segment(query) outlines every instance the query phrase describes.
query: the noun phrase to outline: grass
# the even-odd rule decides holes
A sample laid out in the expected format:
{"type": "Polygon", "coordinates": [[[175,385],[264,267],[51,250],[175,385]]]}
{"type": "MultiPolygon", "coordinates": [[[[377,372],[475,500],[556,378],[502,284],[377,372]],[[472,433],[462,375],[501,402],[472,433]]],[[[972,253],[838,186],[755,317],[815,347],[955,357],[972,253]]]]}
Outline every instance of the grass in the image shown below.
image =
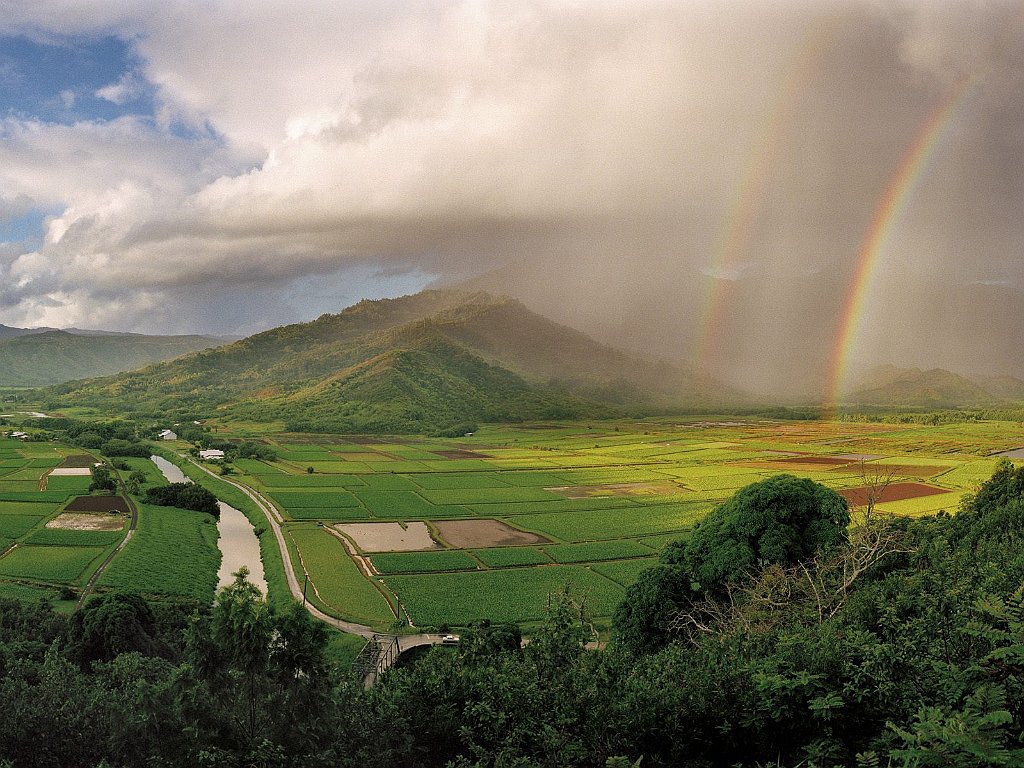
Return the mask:
{"type": "Polygon", "coordinates": [[[479,504],[496,503],[560,501],[562,497],[541,488],[521,487],[509,487],[499,488],[454,488],[438,490],[422,490],[421,495],[430,502],[439,505],[479,504]]]}
{"type": "Polygon", "coordinates": [[[634,583],[643,571],[658,564],[657,558],[644,558],[640,559],[606,562],[592,565],[591,570],[600,574],[625,587],[634,583]]]}
{"type": "Polygon", "coordinates": [[[208,514],[175,508],[139,504],[139,526],[132,538],[104,572],[99,581],[100,586],[130,589],[159,596],[185,596],[209,603],[213,601],[220,558],[217,542],[216,520],[208,514]]]}
{"type": "Polygon", "coordinates": [[[0,559],[0,575],[50,582],[75,583],[90,564],[105,553],[105,549],[101,547],[57,546],[32,546],[20,545],[0,559]]]}
{"type": "Polygon", "coordinates": [[[687,529],[703,518],[713,505],[707,501],[687,504],[669,504],[651,507],[543,514],[522,515],[514,519],[516,525],[563,541],[576,542],[594,539],[615,539],[687,529]]]}
{"type": "Polygon", "coordinates": [[[47,490],[52,490],[69,491],[83,494],[87,493],[92,480],[87,476],[48,476],[46,483],[47,490]]]}
{"type": "Polygon", "coordinates": [[[573,544],[564,544],[544,547],[544,551],[554,560],[559,563],[575,563],[651,556],[652,550],[634,539],[619,540],[573,544]]]}
{"type": "Polygon", "coordinates": [[[384,597],[362,574],[347,553],[342,543],[335,536],[317,527],[303,526],[290,528],[288,533],[301,558],[301,564],[295,560],[300,582],[303,578],[302,567],[306,569],[313,586],[310,592],[321,601],[328,611],[345,619],[378,626],[390,625],[395,619],[384,597]]]}
{"type": "Polygon", "coordinates": [[[351,493],[344,491],[325,491],[273,491],[271,495],[284,509],[295,508],[319,508],[326,509],[355,507],[359,505],[358,499],[351,493]]]}
{"type": "Polygon", "coordinates": [[[119,542],[124,536],[124,531],[85,531],[62,529],[41,528],[35,531],[24,541],[28,545],[96,546],[105,547],[119,542]]]}
{"type": "Polygon", "coordinates": [[[374,555],[370,558],[375,568],[382,574],[403,574],[407,573],[457,571],[476,570],[478,566],[475,560],[463,551],[457,550],[441,550],[437,551],[402,553],[390,553],[374,555]]]}
{"type": "Polygon", "coordinates": [[[474,550],[473,554],[487,566],[493,568],[499,568],[548,564],[552,562],[551,558],[546,555],[541,551],[528,547],[500,547],[474,550]]]}
{"type": "Polygon", "coordinates": [[[543,619],[550,594],[560,593],[568,584],[577,599],[584,598],[588,609],[596,615],[609,616],[623,595],[622,589],[610,581],[579,566],[552,566],[546,567],[438,574],[426,576],[390,576],[385,580],[399,595],[415,623],[420,626],[446,624],[464,626],[483,619],[506,622],[528,622],[543,619]]]}
{"type": "Polygon", "coordinates": [[[42,522],[47,516],[31,515],[15,515],[12,514],[0,516],[0,536],[15,539],[20,538],[42,522]]]}

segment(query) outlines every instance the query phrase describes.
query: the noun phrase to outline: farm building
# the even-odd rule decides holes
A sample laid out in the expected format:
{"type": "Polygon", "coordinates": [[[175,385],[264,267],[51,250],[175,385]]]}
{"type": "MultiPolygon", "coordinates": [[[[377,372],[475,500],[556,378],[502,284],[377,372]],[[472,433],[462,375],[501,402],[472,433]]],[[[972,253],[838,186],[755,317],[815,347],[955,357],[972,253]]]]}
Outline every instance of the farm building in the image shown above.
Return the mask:
{"type": "Polygon", "coordinates": [[[169,429],[163,429],[158,435],[159,438],[163,440],[177,440],[178,438],[176,433],[169,429]]]}
{"type": "Polygon", "coordinates": [[[15,431],[9,434],[11,438],[24,440],[28,437],[27,433],[20,431],[15,431]]]}
{"type": "Polygon", "coordinates": [[[223,450],[215,449],[208,449],[199,451],[199,457],[204,460],[212,460],[223,459],[225,458],[225,454],[223,450]]]}

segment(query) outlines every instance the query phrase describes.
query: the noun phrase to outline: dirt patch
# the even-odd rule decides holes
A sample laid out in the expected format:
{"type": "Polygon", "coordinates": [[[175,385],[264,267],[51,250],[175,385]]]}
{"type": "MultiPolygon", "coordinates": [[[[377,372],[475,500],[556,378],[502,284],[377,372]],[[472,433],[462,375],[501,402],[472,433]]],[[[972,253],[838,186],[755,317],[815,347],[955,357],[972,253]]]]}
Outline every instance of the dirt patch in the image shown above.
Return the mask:
{"type": "Polygon", "coordinates": [[[447,450],[433,451],[432,453],[447,459],[485,459],[493,457],[478,452],[462,449],[447,450]]]}
{"type": "Polygon", "coordinates": [[[58,467],[65,468],[88,468],[93,466],[98,461],[94,456],[82,454],[67,456],[58,467]]]}
{"type": "Polygon", "coordinates": [[[45,524],[45,528],[87,531],[119,531],[123,529],[124,519],[118,515],[81,513],[69,513],[65,512],[45,524]]]}
{"type": "Polygon", "coordinates": [[[53,468],[49,474],[51,476],[91,476],[91,468],[85,467],[62,467],[53,468]]]}
{"type": "Polygon", "coordinates": [[[130,515],[130,509],[126,500],[119,496],[79,496],[67,505],[65,509],[70,512],[117,512],[130,515]]]}
{"type": "Polygon", "coordinates": [[[434,540],[427,525],[421,522],[408,523],[404,528],[398,523],[382,522],[358,523],[336,524],[334,528],[352,539],[360,549],[366,552],[388,552],[425,550],[441,548],[439,544],[434,540]]]}
{"type": "Polygon", "coordinates": [[[678,484],[668,481],[662,482],[646,482],[558,487],[551,487],[544,489],[563,496],[568,499],[583,499],[595,497],[623,497],[661,495],[675,495],[688,489],[678,484]]]}
{"type": "Polygon", "coordinates": [[[881,456],[876,454],[854,453],[849,454],[837,454],[835,458],[846,459],[853,461],[872,461],[881,458],[881,456]]]}
{"type": "MultiPolygon", "coordinates": [[[[887,485],[882,492],[876,495],[875,503],[892,502],[940,494],[950,493],[948,489],[939,488],[919,483],[907,482],[887,485]]],[[[846,489],[837,491],[853,506],[862,506],[868,503],[872,489],[866,486],[856,488],[846,489]]]]}
{"type": "Polygon", "coordinates": [[[434,522],[441,537],[453,547],[462,548],[524,545],[551,543],[546,537],[514,528],[503,522],[492,519],[476,519],[472,520],[451,520],[434,522]]]}

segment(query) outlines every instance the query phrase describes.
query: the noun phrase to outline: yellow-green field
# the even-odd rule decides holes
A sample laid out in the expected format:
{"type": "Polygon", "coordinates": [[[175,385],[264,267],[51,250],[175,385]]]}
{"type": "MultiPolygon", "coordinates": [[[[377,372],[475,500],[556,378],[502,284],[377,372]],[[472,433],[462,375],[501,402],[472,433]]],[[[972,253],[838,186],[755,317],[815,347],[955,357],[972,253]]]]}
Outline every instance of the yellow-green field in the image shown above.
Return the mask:
{"type": "Polygon", "coordinates": [[[607,620],[625,589],[670,540],[681,537],[714,506],[745,485],[782,472],[809,478],[841,491],[880,480],[925,485],[942,493],[880,503],[881,511],[913,516],[958,508],[960,499],[990,475],[996,462],[991,453],[1024,445],[1024,425],[1006,422],[980,422],[938,426],[738,420],[685,423],[628,422],[487,427],[465,438],[361,437],[274,434],[263,437],[280,454],[277,461],[238,460],[235,477],[261,493],[281,510],[301,581],[308,574],[311,600],[332,615],[385,627],[399,610],[419,626],[461,625],[483,618],[529,623],[542,617],[550,591],[568,583],[601,623],[607,620]],[[377,541],[370,546],[349,535],[346,549],[336,523],[425,524],[435,542],[431,550],[377,541]]]}

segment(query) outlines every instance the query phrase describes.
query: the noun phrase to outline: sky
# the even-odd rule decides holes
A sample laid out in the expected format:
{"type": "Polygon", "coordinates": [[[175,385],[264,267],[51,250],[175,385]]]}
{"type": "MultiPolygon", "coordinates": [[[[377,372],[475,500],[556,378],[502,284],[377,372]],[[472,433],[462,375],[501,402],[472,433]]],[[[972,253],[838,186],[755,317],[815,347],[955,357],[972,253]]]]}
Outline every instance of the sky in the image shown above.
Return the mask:
{"type": "Polygon", "coordinates": [[[1023,375],[1024,189],[1024,5],[1003,0],[425,0],[415,3],[392,0],[0,0],[0,323],[171,333],[244,334],[338,310],[361,299],[406,294],[426,287],[467,284],[516,295],[532,307],[613,344],[698,367],[746,389],[798,394],[826,389],[838,366],[854,373],[880,363],[1023,375]],[[920,162],[901,178],[916,145],[920,162]]]}

